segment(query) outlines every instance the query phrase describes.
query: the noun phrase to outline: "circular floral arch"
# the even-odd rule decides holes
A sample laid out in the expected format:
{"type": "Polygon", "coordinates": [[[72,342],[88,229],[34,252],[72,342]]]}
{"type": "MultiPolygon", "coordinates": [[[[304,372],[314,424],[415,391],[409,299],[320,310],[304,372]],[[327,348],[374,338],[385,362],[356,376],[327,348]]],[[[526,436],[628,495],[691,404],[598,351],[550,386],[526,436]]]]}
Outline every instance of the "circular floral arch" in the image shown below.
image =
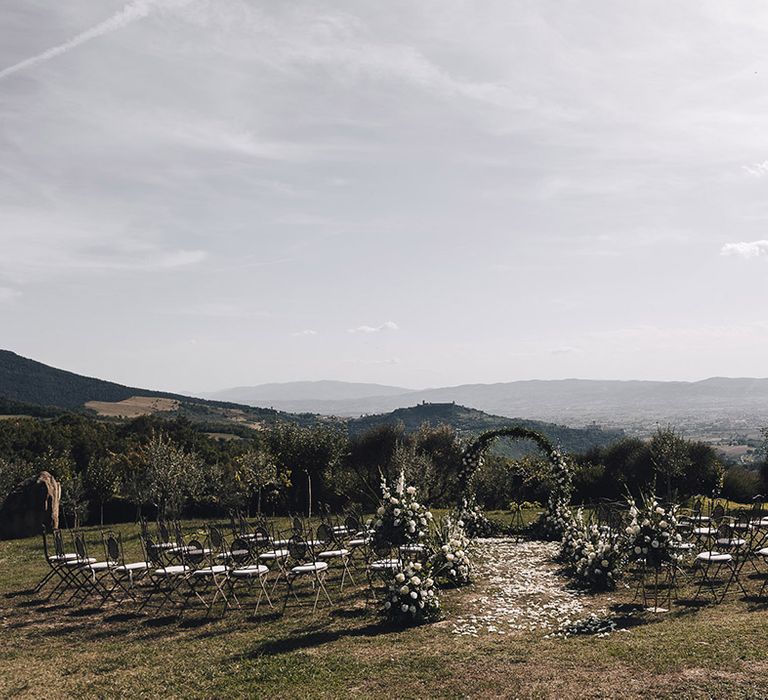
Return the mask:
{"type": "Polygon", "coordinates": [[[486,451],[495,440],[503,437],[518,440],[532,440],[549,460],[554,480],[554,486],[549,495],[546,509],[539,523],[542,534],[549,538],[560,539],[573,519],[568,507],[572,493],[572,475],[567,461],[562,453],[541,433],[521,426],[512,426],[488,431],[475,438],[465,447],[462,460],[462,468],[459,474],[459,507],[469,500],[470,485],[472,478],[481,465],[486,451]]]}

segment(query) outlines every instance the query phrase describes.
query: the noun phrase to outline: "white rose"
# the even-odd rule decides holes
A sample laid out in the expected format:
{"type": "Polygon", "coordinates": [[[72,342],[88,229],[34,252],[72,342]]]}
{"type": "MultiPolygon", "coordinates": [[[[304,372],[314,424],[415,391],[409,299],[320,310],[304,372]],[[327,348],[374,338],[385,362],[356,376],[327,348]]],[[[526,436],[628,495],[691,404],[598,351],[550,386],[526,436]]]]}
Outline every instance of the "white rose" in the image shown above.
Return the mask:
{"type": "Polygon", "coordinates": [[[417,576],[413,576],[410,581],[412,585],[417,586],[421,585],[421,579],[417,576]]]}
{"type": "Polygon", "coordinates": [[[384,507],[382,506],[381,506],[377,509],[376,514],[379,516],[383,516],[385,511],[384,507]]]}
{"type": "Polygon", "coordinates": [[[414,495],[416,492],[416,488],[413,486],[409,486],[408,488],[407,486],[406,492],[410,495],[414,495]]]}
{"type": "Polygon", "coordinates": [[[409,607],[406,603],[401,606],[401,610],[403,613],[407,613],[409,609],[409,607]]]}
{"type": "Polygon", "coordinates": [[[415,600],[416,599],[418,598],[418,595],[416,591],[411,591],[410,593],[410,597],[415,600]]]}
{"type": "Polygon", "coordinates": [[[405,577],[403,573],[401,572],[396,575],[395,579],[398,583],[402,583],[405,581],[405,577]]]}
{"type": "Polygon", "coordinates": [[[388,601],[386,601],[384,605],[384,607],[387,611],[388,610],[391,608],[391,603],[388,601]]]}
{"type": "Polygon", "coordinates": [[[401,514],[401,510],[399,508],[395,508],[393,511],[394,516],[398,516],[401,514]]]}
{"type": "Polygon", "coordinates": [[[400,502],[399,501],[396,497],[392,496],[394,497],[390,497],[390,503],[394,505],[396,505],[400,502]]]}
{"type": "Polygon", "coordinates": [[[422,564],[419,562],[414,562],[413,565],[413,569],[416,571],[420,571],[422,568],[422,564]]]}
{"type": "Polygon", "coordinates": [[[410,590],[409,586],[405,585],[400,588],[400,594],[403,595],[408,595],[410,591],[410,590]]]}

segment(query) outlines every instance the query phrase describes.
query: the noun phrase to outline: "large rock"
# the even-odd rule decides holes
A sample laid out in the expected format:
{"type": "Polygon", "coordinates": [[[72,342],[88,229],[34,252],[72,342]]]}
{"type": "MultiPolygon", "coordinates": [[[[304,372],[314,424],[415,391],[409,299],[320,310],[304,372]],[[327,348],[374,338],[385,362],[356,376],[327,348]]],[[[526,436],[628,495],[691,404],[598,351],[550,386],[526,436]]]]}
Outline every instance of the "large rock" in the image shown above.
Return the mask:
{"type": "Polygon", "coordinates": [[[43,471],[37,476],[31,477],[18,484],[8,495],[0,508],[0,539],[9,539],[26,537],[40,534],[42,527],[57,528],[59,523],[59,513],[61,486],[49,472],[43,471]]]}

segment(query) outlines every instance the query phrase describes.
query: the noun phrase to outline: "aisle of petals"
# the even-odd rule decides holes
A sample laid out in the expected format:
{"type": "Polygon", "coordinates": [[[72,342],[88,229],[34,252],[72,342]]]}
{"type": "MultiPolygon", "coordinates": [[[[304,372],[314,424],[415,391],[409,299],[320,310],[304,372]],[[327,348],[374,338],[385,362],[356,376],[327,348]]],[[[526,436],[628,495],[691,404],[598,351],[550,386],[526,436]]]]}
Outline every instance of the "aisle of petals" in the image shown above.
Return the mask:
{"type": "Polygon", "coordinates": [[[549,632],[566,627],[577,619],[585,609],[583,593],[566,587],[565,581],[557,575],[553,560],[559,549],[559,544],[535,541],[516,542],[512,539],[476,539],[474,579],[479,592],[462,601],[461,610],[454,613],[452,633],[473,636],[484,633],[504,635],[521,631],[538,631],[549,632]]]}

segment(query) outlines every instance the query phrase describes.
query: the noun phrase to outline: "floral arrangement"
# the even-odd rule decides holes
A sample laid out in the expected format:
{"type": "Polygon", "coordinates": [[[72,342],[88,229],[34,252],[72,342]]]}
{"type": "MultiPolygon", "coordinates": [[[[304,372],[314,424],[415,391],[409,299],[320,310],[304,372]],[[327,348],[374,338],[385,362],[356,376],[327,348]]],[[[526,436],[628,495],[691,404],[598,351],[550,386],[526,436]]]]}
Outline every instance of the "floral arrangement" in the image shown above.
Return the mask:
{"type": "Polygon", "coordinates": [[[467,537],[471,538],[500,536],[501,532],[501,528],[498,523],[491,522],[485,514],[473,495],[468,498],[463,498],[458,513],[457,521],[463,529],[467,537]]]}
{"type": "Polygon", "coordinates": [[[410,624],[437,620],[440,616],[440,603],[436,583],[430,575],[430,568],[418,562],[411,562],[404,565],[402,569],[395,573],[389,584],[386,598],[383,607],[382,614],[391,621],[401,624],[410,624]]]}
{"type": "Polygon", "coordinates": [[[565,533],[561,544],[560,559],[578,584],[591,590],[609,590],[614,588],[621,573],[624,560],[622,539],[619,534],[606,527],[584,524],[583,513],[580,508],[565,533]]]}
{"type": "Polygon", "coordinates": [[[436,578],[456,586],[464,585],[470,582],[471,576],[471,565],[469,553],[470,543],[462,521],[447,516],[437,529],[436,540],[431,561],[431,568],[436,578]]]}
{"type": "Polygon", "coordinates": [[[382,502],[377,510],[373,525],[373,540],[374,546],[399,546],[418,543],[424,539],[429,529],[429,524],[433,518],[432,513],[422,504],[416,500],[416,487],[405,485],[404,475],[401,471],[394,493],[390,488],[386,479],[382,479],[381,485],[382,493],[382,502]]]}
{"type": "Polygon", "coordinates": [[[534,529],[537,534],[545,539],[552,541],[562,540],[566,533],[574,524],[574,517],[569,507],[570,500],[572,493],[572,475],[568,461],[558,450],[552,449],[549,455],[550,462],[553,470],[554,486],[549,495],[546,509],[534,525],[534,529]]]}
{"type": "Polygon", "coordinates": [[[677,518],[677,506],[663,508],[653,496],[644,497],[640,508],[630,499],[630,522],[625,530],[627,551],[629,555],[645,561],[647,565],[658,569],[663,563],[678,559],[677,548],[682,538],[681,534],[677,532],[678,523],[677,518]]]}

